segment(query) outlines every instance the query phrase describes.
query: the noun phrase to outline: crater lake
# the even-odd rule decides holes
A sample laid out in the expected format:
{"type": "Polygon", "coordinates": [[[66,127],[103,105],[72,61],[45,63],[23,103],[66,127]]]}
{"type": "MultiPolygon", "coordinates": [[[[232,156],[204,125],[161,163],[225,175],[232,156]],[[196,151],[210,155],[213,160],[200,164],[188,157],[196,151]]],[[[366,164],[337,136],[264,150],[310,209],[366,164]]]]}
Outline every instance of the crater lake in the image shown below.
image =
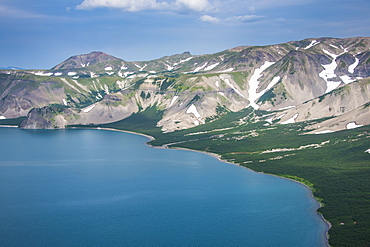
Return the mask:
{"type": "Polygon", "coordinates": [[[293,181],[255,172],[245,168],[220,161],[215,157],[202,153],[192,151],[151,148],[145,144],[147,137],[128,133],[104,130],[75,129],[59,130],[23,130],[15,128],[0,128],[1,143],[0,176],[0,246],[316,246],[327,246],[327,236],[328,226],[316,211],[319,205],[307,187],[293,181]]]}

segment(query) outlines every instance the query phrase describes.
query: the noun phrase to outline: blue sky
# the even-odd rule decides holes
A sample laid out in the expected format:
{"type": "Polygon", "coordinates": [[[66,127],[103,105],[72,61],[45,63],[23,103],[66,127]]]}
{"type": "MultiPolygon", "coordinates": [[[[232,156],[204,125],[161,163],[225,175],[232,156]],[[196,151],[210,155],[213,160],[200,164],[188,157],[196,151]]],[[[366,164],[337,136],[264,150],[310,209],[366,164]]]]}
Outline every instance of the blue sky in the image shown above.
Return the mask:
{"type": "Polygon", "coordinates": [[[149,60],[188,51],[195,55],[219,52],[236,46],[247,45],[264,45],[281,43],[308,38],[329,37],[346,38],[344,37],[370,36],[370,0],[214,0],[17,0],[0,0],[0,67],[15,66],[24,68],[43,69],[50,68],[71,56],[96,51],[102,51],[128,61],[138,61],[149,60]]]}

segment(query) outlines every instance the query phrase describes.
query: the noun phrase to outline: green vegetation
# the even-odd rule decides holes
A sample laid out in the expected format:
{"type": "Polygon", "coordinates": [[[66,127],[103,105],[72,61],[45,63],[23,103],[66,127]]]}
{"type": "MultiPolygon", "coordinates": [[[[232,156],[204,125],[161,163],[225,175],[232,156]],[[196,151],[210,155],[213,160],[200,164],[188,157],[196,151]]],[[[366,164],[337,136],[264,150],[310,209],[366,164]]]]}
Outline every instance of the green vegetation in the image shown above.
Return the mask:
{"type": "Polygon", "coordinates": [[[164,80],[162,84],[161,83],[160,91],[164,91],[168,89],[175,81],[175,79],[171,78],[168,78],[164,79],[164,80]]]}
{"type": "Polygon", "coordinates": [[[332,246],[366,246],[370,244],[370,154],[364,151],[369,150],[370,126],[323,135],[310,135],[305,133],[304,128],[311,123],[302,123],[283,125],[264,126],[264,122],[253,123],[249,121],[254,115],[262,113],[256,112],[249,108],[242,111],[225,113],[221,118],[193,128],[169,133],[162,133],[159,128],[155,127],[162,114],[155,106],[119,122],[99,126],[127,130],[151,135],[156,138],[149,143],[156,146],[165,145],[169,147],[181,147],[210,152],[219,154],[222,159],[250,168],[256,171],[277,175],[298,181],[310,187],[314,195],[324,206],[318,210],[332,224],[329,241],[332,246]]]}
{"type": "Polygon", "coordinates": [[[163,115],[162,111],[158,110],[156,106],[146,108],[143,112],[139,112],[135,114],[133,114],[128,118],[115,122],[107,124],[99,125],[96,127],[111,128],[122,130],[132,131],[137,133],[141,133],[153,136],[158,136],[162,135],[161,129],[156,127],[156,123],[161,119],[163,115]]]}
{"type": "Polygon", "coordinates": [[[18,117],[20,118],[6,119],[0,119],[0,125],[16,126],[19,126],[21,122],[25,119],[27,118],[25,117],[18,117]]]}
{"type": "Polygon", "coordinates": [[[244,71],[242,72],[238,72],[230,73],[232,76],[234,80],[238,85],[240,88],[245,89],[246,81],[246,77],[247,79],[249,75],[248,71],[244,71]]]}
{"type": "Polygon", "coordinates": [[[267,101],[271,102],[273,106],[274,104],[274,99],[276,98],[276,94],[274,92],[274,88],[272,88],[269,90],[259,98],[257,103],[265,103],[267,101]]]}

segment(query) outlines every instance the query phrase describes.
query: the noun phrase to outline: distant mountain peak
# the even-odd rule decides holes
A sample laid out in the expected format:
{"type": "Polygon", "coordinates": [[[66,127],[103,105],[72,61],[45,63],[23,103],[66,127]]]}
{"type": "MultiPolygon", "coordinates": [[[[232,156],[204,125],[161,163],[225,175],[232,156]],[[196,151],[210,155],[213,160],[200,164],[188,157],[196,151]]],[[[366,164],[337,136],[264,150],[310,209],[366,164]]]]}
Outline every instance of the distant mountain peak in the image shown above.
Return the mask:
{"type": "Polygon", "coordinates": [[[100,51],[93,51],[93,52],[86,54],[72,56],[63,62],[59,64],[52,68],[52,70],[69,69],[83,68],[89,66],[100,63],[115,60],[122,60],[120,59],[100,51]]]}

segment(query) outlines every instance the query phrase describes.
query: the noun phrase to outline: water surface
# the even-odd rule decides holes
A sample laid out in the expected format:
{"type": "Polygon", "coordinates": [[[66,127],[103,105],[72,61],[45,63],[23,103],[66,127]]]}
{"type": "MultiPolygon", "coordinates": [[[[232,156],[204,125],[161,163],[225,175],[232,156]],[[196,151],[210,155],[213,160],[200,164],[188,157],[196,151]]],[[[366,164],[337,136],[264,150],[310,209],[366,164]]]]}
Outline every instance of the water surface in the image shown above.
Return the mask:
{"type": "Polygon", "coordinates": [[[297,183],[276,177],[257,173],[241,167],[221,162],[209,155],[191,151],[148,148],[145,144],[147,137],[126,133],[102,130],[22,130],[10,128],[0,128],[1,145],[0,176],[0,246],[7,246],[325,246],[327,226],[315,211],[318,205],[307,188],[297,183]]]}

